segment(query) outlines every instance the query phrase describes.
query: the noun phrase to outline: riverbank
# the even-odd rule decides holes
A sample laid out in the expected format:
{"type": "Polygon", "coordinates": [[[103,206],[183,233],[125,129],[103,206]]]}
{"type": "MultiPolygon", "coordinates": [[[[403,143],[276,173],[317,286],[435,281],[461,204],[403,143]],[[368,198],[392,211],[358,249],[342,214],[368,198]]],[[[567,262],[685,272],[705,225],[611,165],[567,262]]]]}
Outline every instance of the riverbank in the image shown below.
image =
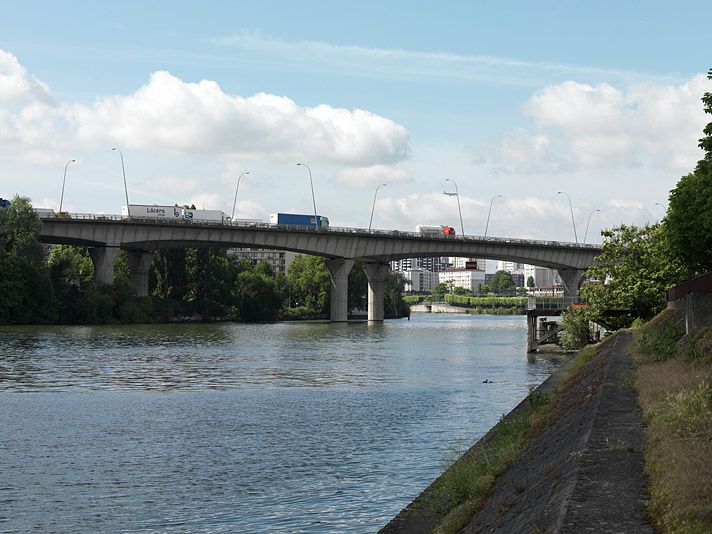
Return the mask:
{"type": "Polygon", "coordinates": [[[621,332],[602,343],[584,350],[565,368],[551,377],[532,393],[382,530],[383,534],[421,532],[558,532],[603,531],[652,532],[652,527],[646,522],[644,505],[646,501],[642,454],[643,432],[636,394],[632,387],[632,362],[629,352],[631,337],[630,332],[621,332]],[[455,505],[442,506],[452,495],[449,480],[474,460],[487,467],[498,446],[498,438],[524,417],[530,425],[523,442],[512,451],[510,463],[498,473],[485,473],[469,480],[470,489],[460,492],[464,499],[455,505]]]}

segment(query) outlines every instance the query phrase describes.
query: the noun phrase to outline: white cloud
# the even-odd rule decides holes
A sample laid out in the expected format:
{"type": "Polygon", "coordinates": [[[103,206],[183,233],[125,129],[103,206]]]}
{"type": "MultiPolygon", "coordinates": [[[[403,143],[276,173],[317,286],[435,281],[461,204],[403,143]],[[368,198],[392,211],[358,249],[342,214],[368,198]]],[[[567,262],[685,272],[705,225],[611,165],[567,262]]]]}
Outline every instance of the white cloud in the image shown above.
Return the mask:
{"type": "Polygon", "coordinates": [[[380,183],[386,183],[407,182],[413,180],[406,169],[385,165],[373,165],[368,167],[351,167],[340,170],[337,175],[337,182],[354,187],[370,187],[380,183]]]}
{"type": "Polygon", "coordinates": [[[51,100],[48,86],[31,75],[27,71],[19,62],[16,57],[12,54],[0,49],[0,105],[16,104],[28,101],[40,101],[47,102],[51,100]]]}
{"type": "Polygon", "coordinates": [[[186,178],[181,178],[173,176],[164,176],[144,181],[144,188],[148,191],[162,196],[169,195],[192,193],[199,189],[200,184],[197,180],[186,178]]]}
{"type": "Polygon", "coordinates": [[[261,93],[248,97],[226,94],[215,81],[185,82],[165,71],[154,72],[147,83],[132,94],[98,98],[93,105],[71,104],[48,106],[49,89],[26,72],[13,56],[1,51],[4,68],[0,73],[0,139],[30,149],[41,147],[67,148],[78,145],[91,148],[116,144],[127,148],[175,153],[179,152],[206,155],[237,156],[247,159],[300,160],[358,167],[395,163],[408,157],[409,131],[393,121],[365,110],[336,108],[324,104],[313,107],[302,107],[288,97],[261,93]],[[23,100],[20,109],[14,110],[2,104],[4,99],[23,100]]]}
{"type": "MultiPolygon", "coordinates": [[[[488,236],[564,241],[572,243],[575,239],[570,209],[566,198],[554,194],[549,198],[529,196],[508,197],[497,199],[493,206],[488,228],[488,236]]],[[[461,230],[456,201],[440,194],[415,194],[402,197],[386,197],[376,203],[375,228],[393,228],[406,231],[414,231],[416,225],[420,224],[453,226],[459,234],[461,230]]],[[[613,199],[604,205],[598,206],[600,212],[593,212],[598,207],[587,203],[574,204],[574,219],[576,226],[576,236],[581,243],[586,236],[587,242],[600,242],[600,231],[623,223],[641,225],[655,222],[662,217],[662,209],[657,213],[640,202],[613,199]]],[[[479,236],[485,232],[491,199],[460,196],[465,234],[479,236]]]]}
{"type": "Polygon", "coordinates": [[[562,155],[548,135],[542,133],[534,134],[522,128],[518,128],[505,132],[481,145],[474,150],[474,163],[479,164],[490,164],[494,174],[511,174],[515,173],[536,174],[551,174],[569,171],[573,166],[572,162],[562,155]]]}
{"type": "Polygon", "coordinates": [[[538,126],[556,136],[567,146],[567,155],[581,166],[611,167],[616,166],[649,166],[677,172],[691,170],[701,155],[697,142],[708,119],[703,112],[700,100],[705,91],[712,90],[712,83],[703,75],[697,75],[682,85],[636,84],[624,90],[616,88],[609,84],[588,85],[571,81],[548,87],[534,94],[524,107],[524,112],[534,118],[538,126]]]}

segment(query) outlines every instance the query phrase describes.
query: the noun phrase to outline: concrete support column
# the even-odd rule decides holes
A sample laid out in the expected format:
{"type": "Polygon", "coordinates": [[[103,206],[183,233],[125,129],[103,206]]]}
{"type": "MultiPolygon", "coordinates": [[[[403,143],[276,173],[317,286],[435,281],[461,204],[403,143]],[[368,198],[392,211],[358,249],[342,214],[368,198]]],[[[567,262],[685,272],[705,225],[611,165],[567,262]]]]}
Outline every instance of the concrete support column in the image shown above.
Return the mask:
{"type": "Polygon", "coordinates": [[[127,261],[131,274],[132,284],[136,292],[137,296],[142,297],[148,296],[149,284],[149,272],[154,253],[151,251],[132,250],[127,252],[127,261]]]}
{"type": "Polygon", "coordinates": [[[365,263],[363,267],[368,280],[368,322],[382,322],[384,319],[384,282],[390,266],[386,263],[365,263]]]}
{"type": "Polygon", "coordinates": [[[99,287],[103,285],[113,285],[113,279],[114,266],[120,250],[120,247],[110,246],[104,247],[97,247],[90,249],[90,256],[94,265],[94,286],[99,287]]]}
{"type": "Polygon", "coordinates": [[[557,271],[563,282],[564,286],[564,297],[577,297],[579,288],[585,272],[585,270],[577,269],[559,269],[557,271]]]}
{"type": "Polygon", "coordinates": [[[332,282],[330,304],[330,322],[346,322],[348,319],[348,280],[349,274],[355,262],[353,259],[330,259],[326,261],[326,265],[331,275],[332,282]]]}

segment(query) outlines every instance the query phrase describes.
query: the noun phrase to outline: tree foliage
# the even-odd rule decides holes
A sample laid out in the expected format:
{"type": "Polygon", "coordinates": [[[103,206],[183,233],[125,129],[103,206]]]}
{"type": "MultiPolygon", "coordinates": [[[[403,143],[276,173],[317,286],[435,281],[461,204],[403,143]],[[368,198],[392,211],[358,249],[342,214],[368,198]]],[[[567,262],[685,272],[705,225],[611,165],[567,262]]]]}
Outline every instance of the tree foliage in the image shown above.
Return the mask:
{"type": "MultiPolygon", "coordinates": [[[[0,324],[60,323],[65,324],[128,323],[162,321],[185,318],[211,320],[268,321],[284,317],[327,316],[331,289],[331,277],[322,257],[299,255],[292,263],[287,274],[275,274],[268,263],[260,262],[254,265],[249,261],[230,257],[225,249],[183,249],[155,251],[149,275],[149,297],[139,299],[134,292],[126,252],[122,251],[116,259],[112,286],[96,288],[93,283],[94,267],[87,247],[55,245],[45,258],[45,248],[38,240],[41,224],[28,199],[16,196],[9,208],[0,208],[0,324]]],[[[385,282],[384,307],[387,315],[403,316],[408,310],[402,297],[405,281],[398,273],[388,273],[385,282]]],[[[367,281],[361,265],[356,264],[349,277],[349,307],[365,308],[367,281]]]]}
{"type": "MultiPolygon", "coordinates": [[[[580,290],[580,294],[588,299],[593,317],[602,317],[605,310],[633,310],[642,318],[650,318],[666,306],[665,290],[685,279],[685,269],[679,259],[674,255],[666,234],[660,224],[641,227],[623,225],[601,232],[604,239],[601,253],[586,273],[587,284],[580,290]]],[[[619,320],[617,326],[627,326],[632,319],[628,317],[619,320]]]]}
{"type": "MultiPolygon", "coordinates": [[[[709,172],[712,165],[712,122],[709,122],[703,130],[704,136],[699,142],[699,147],[705,151],[704,159],[698,163],[697,169],[709,172]]],[[[712,114],[712,93],[706,91],[701,99],[704,105],[704,111],[709,114],[712,114]]],[[[712,80],[712,68],[708,72],[708,79],[712,80]]]]}
{"type": "Polygon", "coordinates": [[[291,291],[291,305],[305,307],[313,314],[324,314],[328,312],[331,282],[331,276],[327,268],[323,257],[307,255],[298,255],[292,262],[288,268],[287,277],[291,291]]]}
{"type": "Polygon", "coordinates": [[[668,211],[665,220],[665,226],[672,251],[692,271],[706,272],[712,269],[712,166],[699,168],[694,172],[682,177],[670,194],[668,211]]]}
{"type": "Polygon", "coordinates": [[[562,348],[570,350],[579,350],[591,342],[590,325],[589,327],[590,312],[585,308],[570,308],[562,314],[562,322],[563,330],[559,337],[559,344],[562,348]]]}
{"type": "Polygon", "coordinates": [[[0,323],[14,324],[46,323],[55,321],[57,317],[57,304],[48,268],[44,260],[44,250],[38,239],[41,223],[33,210],[29,200],[25,197],[15,196],[10,207],[0,208],[0,323]]]}
{"type": "MultiPolygon", "coordinates": [[[[699,161],[694,172],[682,177],[674,189],[670,192],[668,209],[664,223],[672,250],[688,268],[690,274],[712,270],[712,121],[703,129],[704,137],[699,141],[699,145],[705,152],[703,159],[699,161]]],[[[702,98],[705,113],[712,114],[712,93],[706,92],[702,98]]],[[[707,75],[712,80],[712,68],[707,75]]]]}
{"type": "Polygon", "coordinates": [[[516,293],[516,284],[508,272],[501,270],[495,273],[489,285],[492,292],[498,295],[512,295],[516,293]]]}

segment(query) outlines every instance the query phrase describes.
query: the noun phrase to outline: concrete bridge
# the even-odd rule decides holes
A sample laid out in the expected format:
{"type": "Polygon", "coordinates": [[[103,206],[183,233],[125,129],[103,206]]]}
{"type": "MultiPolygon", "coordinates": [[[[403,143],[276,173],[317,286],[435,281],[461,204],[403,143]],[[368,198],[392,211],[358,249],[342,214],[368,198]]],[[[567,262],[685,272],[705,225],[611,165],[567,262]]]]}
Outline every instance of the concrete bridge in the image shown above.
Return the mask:
{"type": "Polygon", "coordinates": [[[120,250],[126,250],[134,286],[139,296],[148,295],[148,275],[154,251],[160,249],[197,247],[246,247],[285,250],[326,257],[332,279],[330,316],[332,321],[347,321],[348,276],[355,262],[362,262],[368,281],[368,321],[382,321],[384,316],[383,304],[384,282],[391,260],[413,257],[436,257],[440,256],[473,257],[512,261],[557,269],[564,283],[566,295],[576,295],[584,272],[600,252],[600,246],[557,242],[469,236],[428,236],[407,232],[332,227],[327,229],[302,226],[259,224],[190,222],[127,218],[115,215],[67,214],[62,218],[51,214],[40,216],[42,223],[40,238],[45,243],[91,246],[91,256],[95,269],[95,284],[112,284],[114,264],[120,250]]]}

